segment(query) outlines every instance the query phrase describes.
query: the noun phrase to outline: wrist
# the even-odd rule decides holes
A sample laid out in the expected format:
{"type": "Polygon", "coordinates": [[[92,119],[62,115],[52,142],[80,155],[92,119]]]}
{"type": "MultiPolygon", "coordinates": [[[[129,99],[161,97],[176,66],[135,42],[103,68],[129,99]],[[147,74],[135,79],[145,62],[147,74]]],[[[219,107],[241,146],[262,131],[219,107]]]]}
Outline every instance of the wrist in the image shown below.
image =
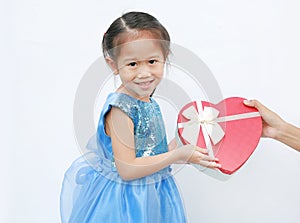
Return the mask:
{"type": "Polygon", "coordinates": [[[285,138],[290,134],[291,124],[287,123],[288,122],[283,121],[281,125],[276,129],[276,133],[273,138],[276,140],[281,141],[285,138]]]}
{"type": "Polygon", "coordinates": [[[173,161],[176,162],[180,161],[184,158],[184,154],[182,149],[179,149],[177,148],[171,151],[172,153],[173,161]]]}

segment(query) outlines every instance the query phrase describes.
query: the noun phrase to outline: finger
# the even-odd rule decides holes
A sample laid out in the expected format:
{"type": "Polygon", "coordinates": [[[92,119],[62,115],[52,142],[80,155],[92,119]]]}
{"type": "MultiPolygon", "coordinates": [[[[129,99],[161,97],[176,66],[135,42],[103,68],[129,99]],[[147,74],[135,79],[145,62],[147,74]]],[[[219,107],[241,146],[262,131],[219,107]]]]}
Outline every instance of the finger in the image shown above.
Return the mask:
{"type": "Polygon", "coordinates": [[[208,150],[203,148],[197,147],[196,146],[195,151],[196,151],[206,155],[207,156],[203,156],[203,159],[210,161],[220,162],[219,161],[219,159],[215,157],[212,157],[208,155],[208,150]]]}
{"type": "Polygon", "coordinates": [[[198,149],[195,149],[199,152],[201,152],[201,153],[209,156],[211,161],[214,161],[219,162],[219,159],[217,157],[213,157],[208,155],[209,154],[207,149],[202,148],[198,147],[198,149]]]}
{"type": "Polygon", "coordinates": [[[243,103],[247,106],[253,107],[254,105],[253,100],[244,100],[243,103]]]}
{"type": "Polygon", "coordinates": [[[213,169],[217,169],[222,167],[221,164],[211,161],[207,161],[203,160],[199,162],[199,164],[205,167],[213,169]]]}
{"type": "Polygon", "coordinates": [[[251,100],[251,102],[255,108],[256,108],[260,111],[266,110],[267,108],[257,100],[251,100]]]}
{"type": "Polygon", "coordinates": [[[244,100],[243,103],[247,106],[259,108],[263,107],[262,106],[262,105],[258,100],[252,99],[254,100],[244,100]]]}
{"type": "Polygon", "coordinates": [[[202,148],[195,146],[195,150],[203,154],[208,154],[208,150],[204,148],[202,148]]]}
{"type": "Polygon", "coordinates": [[[247,106],[254,107],[260,111],[260,112],[267,109],[264,105],[257,100],[253,99],[254,100],[244,100],[243,103],[247,106]]]}
{"type": "Polygon", "coordinates": [[[198,155],[200,159],[201,162],[201,160],[208,161],[217,161],[215,160],[216,158],[210,156],[199,152],[198,151],[194,151],[200,153],[198,155]]]}
{"type": "Polygon", "coordinates": [[[244,100],[243,103],[247,106],[253,107],[260,108],[262,104],[258,101],[254,99],[252,100],[244,100]]]}

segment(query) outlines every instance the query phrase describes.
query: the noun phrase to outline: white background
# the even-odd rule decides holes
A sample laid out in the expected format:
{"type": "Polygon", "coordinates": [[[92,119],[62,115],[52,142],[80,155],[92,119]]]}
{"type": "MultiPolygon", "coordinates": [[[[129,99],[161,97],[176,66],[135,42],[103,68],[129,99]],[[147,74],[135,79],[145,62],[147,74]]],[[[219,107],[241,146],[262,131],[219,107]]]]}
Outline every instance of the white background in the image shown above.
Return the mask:
{"type": "MultiPolygon", "coordinates": [[[[75,93],[81,78],[87,69],[101,54],[100,42],[103,34],[113,20],[125,12],[132,10],[142,10],[156,16],[168,30],[173,42],[192,50],[206,63],[215,76],[225,97],[238,96],[249,98],[257,98],[288,121],[296,125],[300,125],[299,82],[299,56],[300,48],[299,15],[300,5],[298,1],[270,0],[186,1],[122,1],[34,0],[0,2],[1,46],[1,133],[2,145],[1,149],[0,222],[47,223],[60,222],[59,213],[59,198],[61,183],[65,171],[74,159],[80,155],[73,133],[72,112],[75,93]]],[[[298,223],[300,219],[300,153],[278,142],[268,139],[262,139],[253,155],[245,165],[227,182],[218,181],[197,171],[191,167],[186,167],[175,175],[184,199],[189,222],[222,223],[252,222],[271,223],[283,222],[298,223]]]]}

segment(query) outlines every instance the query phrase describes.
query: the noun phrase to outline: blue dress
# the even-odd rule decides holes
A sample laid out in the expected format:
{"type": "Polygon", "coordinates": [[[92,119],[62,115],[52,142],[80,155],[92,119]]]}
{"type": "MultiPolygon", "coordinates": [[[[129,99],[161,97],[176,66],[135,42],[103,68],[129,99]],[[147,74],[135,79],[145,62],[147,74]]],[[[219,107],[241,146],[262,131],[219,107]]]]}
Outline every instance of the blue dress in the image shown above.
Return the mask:
{"type": "Polygon", "coordinates": [[[186,222],[185,212],[181,197],[171,172],[171,168],[168,167],[151,175],[128,181],[123,180],[119,175],[115,166],[110,137],[105,132],[105,116],[110,110],[112,106],[119,108],[130,117],[134,125],[135,152],[137,157],[151,156],[167,152],[168,148],[167,145],[165,128],[159,106],[152,97],[149,102],[141,101],[125,94],[119,93],[111,93],[108,97],[101,113],[99,121],[96,135],[91,138],[87,145],[88,152],[74,161],[66,173],[62,185],[62,189],[60,199],[60,207],[62,223],[158,223],[162,222],[167,223],[181,223],[186,222]]]}

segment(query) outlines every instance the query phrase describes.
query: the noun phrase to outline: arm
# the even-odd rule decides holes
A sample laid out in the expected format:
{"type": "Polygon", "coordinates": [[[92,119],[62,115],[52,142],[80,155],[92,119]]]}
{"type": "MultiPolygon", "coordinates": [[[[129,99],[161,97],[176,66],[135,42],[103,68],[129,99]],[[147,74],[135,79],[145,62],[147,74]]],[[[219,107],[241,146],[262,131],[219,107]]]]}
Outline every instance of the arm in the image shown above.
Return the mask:
{"type": "Polygon", "coordinates": [[[255,107],[260,113],[262,117],[263,121],[263,129],[262,136],[272,138],[281,142],[295,149],[296,150],[300,151],[300,128],[297,127],[290,124],[286,122],[278,115],[260,103],[259,101],[255,100],[246,100],[245,99],[244,104],[248,106],[255,107]]]}
{"type": "Polygon", "coordinates": [[[115,159],[117,169],[121,177],[125,180],[137,179],[154,173],[178,161],[186,161],[203,165],[212,168],[217,168],[221,166],[214,161],[216,160],[209,157],[206,150],[191,145],[187,145],[159,155],[144,157],[136,157],[135,152],[133,126],[132,120],[124,113],[119,109],[113,107],[106,117],[106,131],[108,135],[110,135],[112,143],[112,147],[115,159]]]}

